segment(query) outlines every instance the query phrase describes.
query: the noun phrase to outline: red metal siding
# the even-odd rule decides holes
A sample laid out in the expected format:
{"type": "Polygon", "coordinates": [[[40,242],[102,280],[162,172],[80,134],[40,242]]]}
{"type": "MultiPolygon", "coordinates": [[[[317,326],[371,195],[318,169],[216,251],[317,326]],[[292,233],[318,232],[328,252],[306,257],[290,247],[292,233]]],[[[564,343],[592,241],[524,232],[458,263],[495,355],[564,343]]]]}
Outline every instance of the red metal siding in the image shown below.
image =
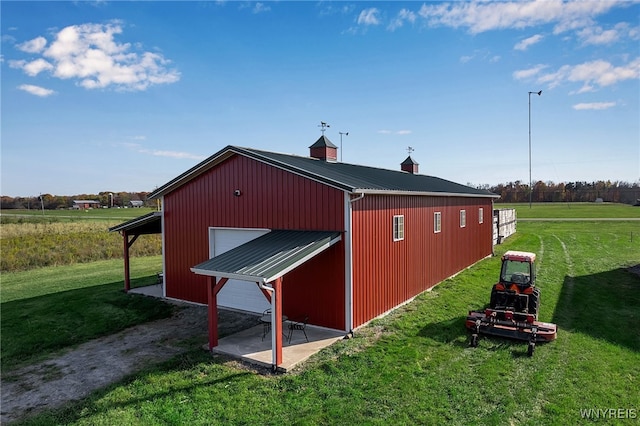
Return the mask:
{"type": "MultiPolygon", "coordinates": [[[[193,274],[189,268],[209,258],[209,227],[255,228],[344,231],[343,192],[246,157],[236,155],[209,171],[164,196],[165,276],[167,296],[200,303],[207,303],[206,277],[193,274]],[[241,196],[234,196],[235,189],[241,190],[241,196]]],[[[313,314],[313,323],[343,329],[344,319],[344,265],[338,274],[333,270],[344,264],[344,242],[342,241],[299,268],[311,270],[312,274],[304,275],[295,270],[284,277],[283,301],[285,308],[297,305],[302,310],[313,314]],[[326,310],[320,309],[314,304],[319,300],[331,308],[326,310]],[[326,293],[319,297],[315,292],[322,287],[326,293]],[[316,299],[309,297],[307,291],[299,289],[309,289],[316,299]]]]}
{"type": "Polygon", "coordinates": [[[491,199],[485,198],[475,198],[368,195],[353,204],[352,228],[353,242],[353,322],[356,327],[395,307],[492,253],[491,199]],[[393,215],[404,215],[404,240],[393,242],[393,215]],[[442,212],[441,233],[434,233],[433,212],[442,212]],[[462,209],[466,210],[466,227],[460,228],[460,213],[462,209]],[[479,224],[479,207],[484,209],[484,223],[479,224]]]}
{"type": "Polygon", "coordinates": [[[286,275],[283,282],[284,294],[283,308],[286,315],[293,319],[301,318],[308,314],[310,323],[340,330],[345,329],[344,272],[344,246],[341,242],[331,247],[286,275]]]}

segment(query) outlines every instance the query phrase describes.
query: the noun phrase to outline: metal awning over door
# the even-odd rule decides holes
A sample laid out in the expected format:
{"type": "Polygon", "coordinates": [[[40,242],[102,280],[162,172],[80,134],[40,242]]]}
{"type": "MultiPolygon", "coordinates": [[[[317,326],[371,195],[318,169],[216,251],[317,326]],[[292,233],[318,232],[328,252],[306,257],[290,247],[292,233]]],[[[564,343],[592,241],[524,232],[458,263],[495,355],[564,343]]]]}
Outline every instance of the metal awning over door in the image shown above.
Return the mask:
{"type": "Polygon", "coordinates": [[[327,249],[341,240],[341,233],[333,231],[308,231],[274,230],[191,268],[192,272],[209,277],[208,288],[209,350],[218,345],[217,322],[217,295],[229,280],[238,280],[256,283],[269,299],[272,307],[271,317],[272,329],[272,360],[274,371],[282,361],[282,276],[327,249]]]}
{"type": "Polygon", "coordinates": [[[341,240],[341,233],[333,231],[307,231],[285,230],[274,230],[222,254],[192,267],[191,271],[197,274],[253,282],[268,283],[282,276],[336,243],[341,240]]]}

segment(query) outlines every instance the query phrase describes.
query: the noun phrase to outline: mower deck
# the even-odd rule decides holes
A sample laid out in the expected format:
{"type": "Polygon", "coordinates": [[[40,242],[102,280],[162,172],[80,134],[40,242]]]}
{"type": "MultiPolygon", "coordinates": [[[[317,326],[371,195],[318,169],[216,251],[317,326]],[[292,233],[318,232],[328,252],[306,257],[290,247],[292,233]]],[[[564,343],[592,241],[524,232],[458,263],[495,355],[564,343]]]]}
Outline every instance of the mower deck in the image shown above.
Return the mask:
{"type": "Polygon", "coordinates": [[[466,319],[466,327],[473,332],[510,338],[532,342],[548,342],[556,339],[557,326],[551,323],[536,321],[531,322],[502,319],[493,316],[489,316],[483,311],[470,311],[466,319]]]}

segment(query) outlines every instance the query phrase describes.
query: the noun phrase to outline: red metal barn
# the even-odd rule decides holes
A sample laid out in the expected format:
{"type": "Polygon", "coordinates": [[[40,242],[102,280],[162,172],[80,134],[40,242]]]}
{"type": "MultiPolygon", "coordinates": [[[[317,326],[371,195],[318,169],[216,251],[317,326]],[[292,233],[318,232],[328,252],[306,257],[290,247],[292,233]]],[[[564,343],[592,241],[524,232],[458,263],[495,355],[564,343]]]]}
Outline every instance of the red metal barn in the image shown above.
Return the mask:
{"type": "MultiPolygon", "coordinates": [[[[336,162],[338,148],[323,136],[310,147],[311,157],[295,156],[232,146],[228,146],[150,194],[150,198],[161,198],[165,296],[209,305],[213,316],[218,305],[258,313],[273,306],[290,318],[307,315],[311,324],[349,331],[394,308],[492,253],[492,202],[496,195],[435,177],[418,174],[418,165],[409,156],[396,171],[336,162]]],[[[216,345],[217,335],[210,330],[210,345],[216,345]]],[[[209,327],[218,327],[213,317],[209,327]]]]}

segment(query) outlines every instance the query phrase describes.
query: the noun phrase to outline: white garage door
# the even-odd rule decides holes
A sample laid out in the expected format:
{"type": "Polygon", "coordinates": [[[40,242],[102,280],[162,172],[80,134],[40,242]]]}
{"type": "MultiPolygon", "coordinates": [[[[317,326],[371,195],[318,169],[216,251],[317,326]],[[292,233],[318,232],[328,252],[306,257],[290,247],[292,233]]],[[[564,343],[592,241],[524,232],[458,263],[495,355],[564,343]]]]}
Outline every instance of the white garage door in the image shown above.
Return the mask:
{"type": "MultiPolygon", "coordinates": [[[[255,282],[249,282],[230,279],[218,294],[217,303],[221,306],[253,312],[261,313],[266,309],[270,308],[270,304],[255,282]]],[[[269,232],[269,230],[265,229],[227,228],[210,228],[209,232],[210,258],[214,257],[239,246],[269,232]]]]}

